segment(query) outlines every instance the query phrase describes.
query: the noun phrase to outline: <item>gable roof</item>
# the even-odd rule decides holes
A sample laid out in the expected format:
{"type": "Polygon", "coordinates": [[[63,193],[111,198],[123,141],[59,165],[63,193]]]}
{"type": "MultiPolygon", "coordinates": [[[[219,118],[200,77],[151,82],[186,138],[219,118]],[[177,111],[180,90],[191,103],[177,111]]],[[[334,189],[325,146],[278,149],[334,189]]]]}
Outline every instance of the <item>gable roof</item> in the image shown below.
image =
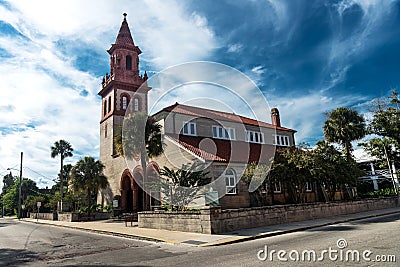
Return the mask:
{"type": "Polygon", "coordinates": [[[284,127],[271,125],[272,124],[245,117],[237,114],[219,111],[197,107],[180,104],[177,101],[176,103],[163,109],[154,115],[160,114],[163,112],[172,112],[187,115],[199,117],[203,117],[218,120],[228,121],[246,124],[247,125],[253,125],[253,126],[269,128],[286,131],[295,132],[295,130],[284,127]]]}

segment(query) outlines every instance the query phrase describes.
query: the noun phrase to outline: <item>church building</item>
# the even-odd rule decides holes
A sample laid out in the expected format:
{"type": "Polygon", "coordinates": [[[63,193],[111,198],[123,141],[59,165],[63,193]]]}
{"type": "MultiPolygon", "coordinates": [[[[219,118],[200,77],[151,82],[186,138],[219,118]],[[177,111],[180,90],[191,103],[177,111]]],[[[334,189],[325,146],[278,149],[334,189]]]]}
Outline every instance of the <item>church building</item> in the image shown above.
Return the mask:
{"type": "MultiPolygon", "coordinates": [[[[291,146],[295,144],[294,134],[297,131],[281,126],[279,111],[275,107],[271,111],[272,124],[229,113],[176,103],[152,115],[154,119],[162,125],[163,141],[166,145],[164,155],[156,158],[150,159],[145,172],[149,175],[165,166],[170,168],[175,167],[167,162],[177,154],[184,155],[188,162],[199,161],[208,165],[207,171],[211,178],[224,177],[222,186],[217,189],[222,197],[220,201],[221,208],[238,208],[250,206],[250,199],[247,187],[240,179],[241,174],[240,170],[250,162],[267,161],[276,146],[291,146]],[[249,151],[248,156],[237,151],[249,151]]],[[[110,58],[110,72],[103,77],[101,90],[98,94],[102,97],[102,104],[100,126],[100,160],[105,166],[104,173],[109,181],[110,187],[99,194],[99,203],[106,205],[118,200],[120,209],[125,212],[134,212],[148,210],[160,204],[143,190],[135,181],[143,180],[143,172],[140,166],[133,169],[128,168],[124,158],[116,153],[114,137],[118,135],[121,130],[125,112],[148,112],[148,93],[151,89],[147,84],[147,74],[140,75],[139,68],[139,56],[142,50],[134,43],[125,14],[115,42],[108,51],[110,58]]]]}

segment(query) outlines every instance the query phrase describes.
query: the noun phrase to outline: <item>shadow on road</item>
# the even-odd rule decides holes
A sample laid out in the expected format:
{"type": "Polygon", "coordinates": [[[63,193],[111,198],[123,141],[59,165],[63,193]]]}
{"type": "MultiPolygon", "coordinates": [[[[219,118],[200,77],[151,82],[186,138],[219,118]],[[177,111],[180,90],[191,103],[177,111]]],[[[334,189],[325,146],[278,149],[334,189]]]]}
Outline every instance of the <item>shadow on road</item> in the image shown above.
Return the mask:
{"type": "Polygon", "coordinates": [[[11,222],[6,222],[2,221],[4,222],[0,222],[0,227],[6,227],[11,225],[15,225],[15,223],[11,222]]]}
{"type": "MultiPolygon", "coordinates": [[[[95,264],[93,265],[78,265],[81,267],[85,267],[100,266],[114,267],[118,267],[127,266],[125,265],[110,265],[106,264],[108,265],[99,264],[95,264]]],[[[132,265],[130,266],[141,267],[149,267],[149,265],[132,265]]],[[[62,266],[69,267],[76,267],[76,265],[64,265],[62,266]]]]}
{"type": "Polygon", "coordinates": [[[316,231],[352,231],[357,229],[359,227],[354,226],[340,225],[330,225],[332,226],[318,227],[320,228],[309,229],[308,231],[312,232],[316,231]]]}
{"type": "Polygon", "coordinates": [[[330,225],[307,230],[311,232],[314,231],[346,231],[357,230],[361,225],[374,224],[388,222],[393,222],[399,220],[400,220],[400,214],[396,212],[396,214],[387,215],[364,219],[345,223],[347,225],[340,224],[330,225]]]}
{"type": "Polygon", "coordinates": [[[397,213],[389,215],[376,217],[359,221],[353,223],[356,224],[373,224],[385,222],[392,222],[400,220],[400,213],[397,213]]]}
{"type": "Polygon", "coordinates": [[[32,251],[20,249],[10,249],[6,248],[6,249],[1,248],[0,251],[0,266],[13,266],[22,265],[23,263],[32,262],[38,259],[39,257],[40,256],[36,253],[32,251]]]}

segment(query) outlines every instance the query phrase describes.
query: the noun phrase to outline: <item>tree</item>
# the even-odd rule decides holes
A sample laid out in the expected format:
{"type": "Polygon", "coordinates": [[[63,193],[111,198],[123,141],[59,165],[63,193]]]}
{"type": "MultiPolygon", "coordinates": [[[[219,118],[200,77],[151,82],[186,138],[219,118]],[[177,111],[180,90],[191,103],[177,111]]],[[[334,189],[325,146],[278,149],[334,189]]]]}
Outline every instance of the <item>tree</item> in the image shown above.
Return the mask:
{"type": "Polygon", "coordinates": [[[265,192],[266,184],[269,184],[269,180],[270,176],[268,174],[271,168],[271,164],[251,162],[247,165],[245,170],[241,177],[242,181],[246,183],[247,187],[249,187],[252,180],[254,179],[258,180],[260,185],[254,192],[249,192],[250,196],[250,200],[251,206],[263,206],[266,204],[265,199],[263,195],[265,192]]]}
{"type": "MultiPolygon", "coordinates": [[[[69,186],[69,178],[70,170],[72,169],[72,165],[70,164],[65,164],[63,167],[62,177],[66,178],[62,181],[65,189],[65,185],[69,186]]],[[[51,191],[54,195],[57,190],[60,193],[60,188],[61,184],[60,173],[58,173],[57,177],[59,178],[57,179],[52,180],[56,183],[51,187],[51,191]]],[[[65,190],[63,190],[63,200],[65,200],[66,194],[65,190]]],[[[60,194],[58,194],[58,196],[57,194],[58,200],[56,201],[60,201],[60,194]]],[[[68,187],[67,189],[67,194],[68,192],[68,187]]]]}
{"type": "MultiPolygon", "coordinates": [[[[3,196],[4,203],[5,209],[7,214],[11,215],[12,214],[17,214],[16,210],[18,209],[18,204],[19,204],[18,200],[19,194],[19,184],[20,184],[18,179],[16,179],[13,185],[9,189],[3,196]]],[[[21,196],[22,204],[28,197],[29,196],[34,196],[38,195],[38,188],[36,184],[33,180],[27,178],[23,178],[22,180],[21,191],[21,196]]]]}
{"type": "MultiPolygon", "coordinates": [[[[311,149],[304,146],[284,148],[278,148],[267,179],[272,197],[274,203],[273,184],[281,182],[284,190],[287,190],[290,202],[299,203],[306,201],[305,187],[307,182],[317,185],[317,188],[326,200],[333,200],[337,188],[341,188],[343,193],[348,186],[355,186],[357,177],[364,175],[359,169],[354,159],[347,160],[340,151],[333,146],[324,141],[319,141],[315,149],[311,149]],[[328,194],[324,194],[327,190],[328,194]]],[[[347,197],[353,197],[349,193],[347,197]]]]}
{"type": "Polygon", "coordinates": [[[63,183],[64,179],[63,174],[64,166],[63,168],[64,159],[67,157],[72,157],[73,155],[72,153],[73,149],[70,143],[64,140],[60,140],[56,142],[55,141],[54,146],[51,146],[51,157],[54,158],[60,155],[60,164],[61,162],[59,178],[60,178],[60,198],[62,202],[63,194],[63,183]]]}
{"type": "Polygon", "coordinates": [[[343,192],[347,186],[356,186],[357,178],[363,175],[363,174],[353,159],[348,160],[333,146],[324,141],[318,141],[316,148],[312,151],[313,163],[314,166],[311,169],[311,175],[317,183],[320,189],[329,192],[326,196],[323,191],[322,193],[327,199],[325,200],[333,200],[337,188],[341,188],[343,192]]]}
{"type": "Polygon", "coordinates": [[[90,209],[92,201],[92,197],[97,195],[97,192],[101,189],[106,189],[109,185],[107,178],[103,173],[105,166],[98,160],[96,160],[92,157],[87,156],[78,161],[72,168],[70,174],[70,182],[74,191],[81,191],[86,192],[88,208],[88,212],[90,215],[90,209]]]}
{"type": "Polygon", "coordinates": [[[8,190],[12,187],[16,180],[15,177],[14,178],[11,172],[10,173],[4,176],[3,179],[3,184],[2,193],[3,195],[8,192],[8,190]]]}
{"type": "MultiPolygon", "coordinates": [[[[124,121],[124,126],[120,134],[116,136],[114,140],[116,144],[116,152],[128,159],[140,158],[142,170],[143,170],[143,178],[146,179],[147,175],[146,167],[148,158],[156,157],[163,153],[162,133],[161,132],[162,127],[153,118],[148,116],[145,112],[136,112],[127,116],[124,121]]],[[[146,192],[146,185],[144,181],[142,185],[146,192]]],[[[144,195],[144,203],[146,198],[144,195]]]]}
{"type": "Polygon", "coordinates": [[[187,165],[182,165],[182,167],[176,171],[165,166],[163,168],[159,174],[165,178],[161,180],[161,192],[165,198],[165,202],[170,202],[171,207],[177,206],[178,210],[183,210],[187,206],[198,196],[198,192],[202,189],[202,186],[207,185],[212,179],[207,177],[208,173],[204,171],[204,165],[196,162],[189,166],[187,165]]]}
{"type": "Polygon", "coordinates": [[[394,139],[385,137],[383,138],[372,138],[366,142],[362,142],[358,144],[364,148],[370,155],[375,157],[381,160],[381,165],[380,167],[384,168],[388,168],[391,166],[387,166],[387,161],[385,153],[385,150],[390,161],[394,161],[395,165],[400,165],[400,145],[394,139]]]}
{"type": "Polygon", "coordinates": [[[400,99],[396,90],[393,90],[391,96],[388,97],[388,100],[377,100],[375,107],[372,123],[369,126],[369,132],[375,134],[395,140],[397,144],[400,144],[400,99]]]}
{"type": "Polygon", "coordinates": [[[305,190],[306,182],[310,182],[313,178],[311,174],[311,170],[313,166],[313,159],[309,150],[303,147],[293,147],[295,146],[287,148],[280,148],[276,150],[275,158],[271,167],[269,182],[270,182],[269,187],[273,197],[273,187],[275,183],[282,183],[284,189],[288,191],[290,200],[289,202],[300,203],[305,201],[305,190]]]}
{"type": "Polygon", "coordinates": [[[339,144],[345,148],[345,154],[348,161],[350,161],[352,157],[351,154],[352,147],[351,143],[352,141],[360,139],[365,136],[366,132],[366,126],[365,121],[363,117],[359,115],[357,111],[344,107],[340,107],[328,113],[328,117],[323,127],[324,135],[327,141],[339,144]]]}

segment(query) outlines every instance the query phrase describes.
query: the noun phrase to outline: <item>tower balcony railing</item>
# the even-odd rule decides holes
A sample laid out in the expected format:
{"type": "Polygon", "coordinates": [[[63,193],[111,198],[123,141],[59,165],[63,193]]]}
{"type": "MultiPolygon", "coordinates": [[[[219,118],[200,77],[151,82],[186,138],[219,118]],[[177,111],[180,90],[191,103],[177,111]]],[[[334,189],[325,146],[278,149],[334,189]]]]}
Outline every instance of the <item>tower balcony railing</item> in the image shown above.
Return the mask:
{"type": "Polygon", "coordinates": [[[113,74],[109,75],[108,73],[103,77],[102,82],[102,84],[103,88],[107,86],[110,82],[114,80],[115,76],[115,74],[113,74]]]}

